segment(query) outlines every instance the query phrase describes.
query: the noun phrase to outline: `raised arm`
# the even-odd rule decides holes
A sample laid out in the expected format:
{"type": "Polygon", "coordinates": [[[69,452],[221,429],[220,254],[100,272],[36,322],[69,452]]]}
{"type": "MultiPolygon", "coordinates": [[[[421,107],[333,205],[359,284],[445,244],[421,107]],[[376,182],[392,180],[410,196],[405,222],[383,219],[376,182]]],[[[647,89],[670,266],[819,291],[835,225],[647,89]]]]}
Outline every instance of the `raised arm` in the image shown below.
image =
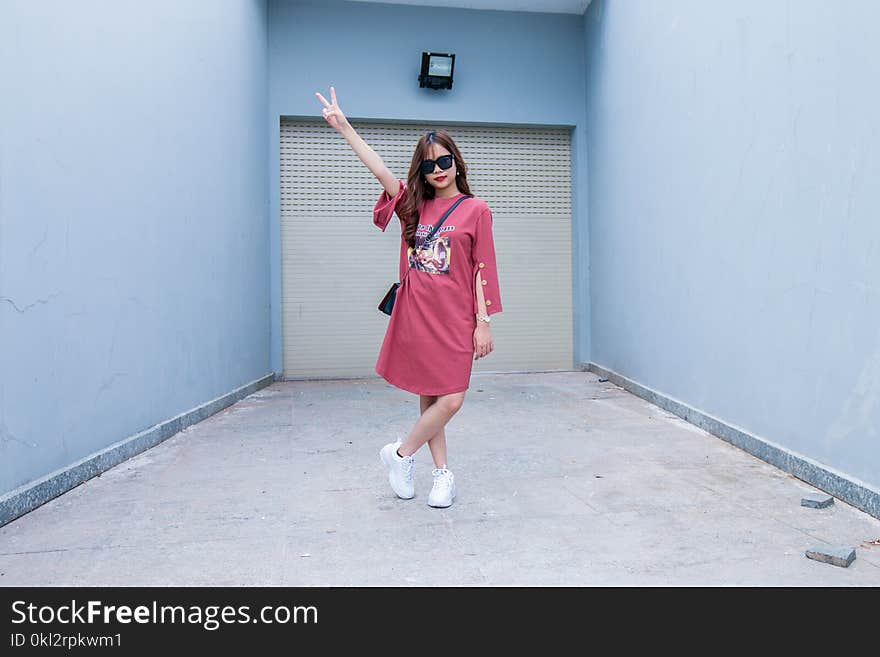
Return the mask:
{"type": "Polygon", "coordinates": [[[397,178],[388,168],[380,157],[358,134],[348,121],[338,104],[335,89],[331,85],[330,89],[332,102],[328,102],[320,93],[316,92],[316,96],[324,106],[323,113],[325,120],[345,138],[359,158],[376,177],[391,197],[395,196],[399,190],[399,182],[397,178]]]}

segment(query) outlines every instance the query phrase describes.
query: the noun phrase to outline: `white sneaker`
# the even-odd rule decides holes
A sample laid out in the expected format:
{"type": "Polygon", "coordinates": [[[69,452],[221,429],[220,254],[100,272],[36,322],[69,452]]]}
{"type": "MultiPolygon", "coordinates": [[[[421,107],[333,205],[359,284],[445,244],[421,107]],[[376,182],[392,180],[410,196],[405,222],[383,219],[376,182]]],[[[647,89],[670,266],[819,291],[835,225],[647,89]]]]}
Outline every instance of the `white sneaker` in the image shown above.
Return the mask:
{"type": "Polygon", "coordinates": [[[394,492],[402,499],[410,499],[414,497],[413,469],[414,465],[414,456],[401,457],[396,453],[403,441],[398,441],[393,443],[386,444],[379,452],[382,462],[389,468],[389,481],[394,492]]]}
{"type": "Polygon", "coordinates": [[[427,503],[429,506],[443,508],[451,505],[456,495],[455,485],[453,473],[449,470],[445,468],[435,468],[432,472],[434,479],[433,487],[428,497],[427,503]]]}

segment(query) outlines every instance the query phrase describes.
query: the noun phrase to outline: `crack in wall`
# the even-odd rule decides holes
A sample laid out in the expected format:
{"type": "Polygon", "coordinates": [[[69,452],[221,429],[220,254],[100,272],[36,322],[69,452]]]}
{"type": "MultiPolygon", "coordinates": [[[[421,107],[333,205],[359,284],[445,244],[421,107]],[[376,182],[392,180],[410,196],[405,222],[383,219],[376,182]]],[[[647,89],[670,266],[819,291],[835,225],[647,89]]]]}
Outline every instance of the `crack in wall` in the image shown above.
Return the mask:
{"type": "Polygon", "coordinates": [[[30,253],[31,256],[35,255],[36,251],[47,241],[48,235],[48,224],[45,228],[44,233],[41,240],[33,247],[30,253]]]}
{"type": "Polygon", "coordinates": [[[35,306],[47,304],[53,299],[60,296],[61,292],[55,292],[46,299],[38,299],[20,309],[14,300],[8,297],[0,297],[0,300],[8,302],[16,311],[22,314],[26,312],[35,306]]]}
{"type": "Polygon", "coordinates": [[[99,388],[96,394],[96,399],[101,393],[109,388],[115,381],[117,379],[121,377],[127,376],[127,372],[114,372],[109,378],[105,379],[99,388]]]}
{"type": "Polygon", "coordinates": [[[13,442],[21,444],[27,447],[34,448],[38,446],[36,443],[31,444],[24,440],[17,437],[10,432],[0,418],[0,445],[4,445],[13,442]]]}

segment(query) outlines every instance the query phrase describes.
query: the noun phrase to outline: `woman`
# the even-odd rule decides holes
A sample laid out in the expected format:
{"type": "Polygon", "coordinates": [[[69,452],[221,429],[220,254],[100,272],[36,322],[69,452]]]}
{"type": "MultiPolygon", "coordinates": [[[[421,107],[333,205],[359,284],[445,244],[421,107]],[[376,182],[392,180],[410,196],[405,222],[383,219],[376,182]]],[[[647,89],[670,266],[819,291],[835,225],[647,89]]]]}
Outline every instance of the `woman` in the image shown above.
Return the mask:
{"type": "Polygon", "coordinates": [[[494,346],[489,325],[490,315],[502,311],[492,232],[492,214],[486,203],[470,194],[465,163],[452,138],[444,131],[429,131],[421,136],[415,149],[406,182],[397,178],[351,126],[339,106],[332,86],[330,103],[318,92],[325,120],[345,138],[361,160],[385,188],[373,209],[373,223],[384,232],[394,212],[401,222],[400,285],[375,369],[391,385],[419,395],[421,416],[405,440],[386,444],[379,453],[388,470],[391,487],[401,499],[414,498],[413,469],[415,451],[427,442],[434,461],[433,486],[426,503],[434,507],[450,507],[456,495],[454,477],[448,467],[445,426],[461,406],[469,383],[473,361],[492,353],[494,346]],[[449,215],[428,245],[424,239],[446,211],[461,197],[466,197],[449,215]]]}

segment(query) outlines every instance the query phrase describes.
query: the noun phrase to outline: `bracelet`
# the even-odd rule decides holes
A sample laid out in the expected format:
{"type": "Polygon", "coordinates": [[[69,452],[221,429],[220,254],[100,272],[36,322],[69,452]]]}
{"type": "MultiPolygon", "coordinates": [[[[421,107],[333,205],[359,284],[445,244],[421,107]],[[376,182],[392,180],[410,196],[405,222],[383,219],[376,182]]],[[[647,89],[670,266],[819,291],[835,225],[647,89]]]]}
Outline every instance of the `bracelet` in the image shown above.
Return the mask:
{"type": "Polygon", "coordinates": [[[489,316],[487,315],[479,315],[478,313],[477,318],[476,316],[477,321],[481,321],[488,324],[491,321],[489,316]]]}

